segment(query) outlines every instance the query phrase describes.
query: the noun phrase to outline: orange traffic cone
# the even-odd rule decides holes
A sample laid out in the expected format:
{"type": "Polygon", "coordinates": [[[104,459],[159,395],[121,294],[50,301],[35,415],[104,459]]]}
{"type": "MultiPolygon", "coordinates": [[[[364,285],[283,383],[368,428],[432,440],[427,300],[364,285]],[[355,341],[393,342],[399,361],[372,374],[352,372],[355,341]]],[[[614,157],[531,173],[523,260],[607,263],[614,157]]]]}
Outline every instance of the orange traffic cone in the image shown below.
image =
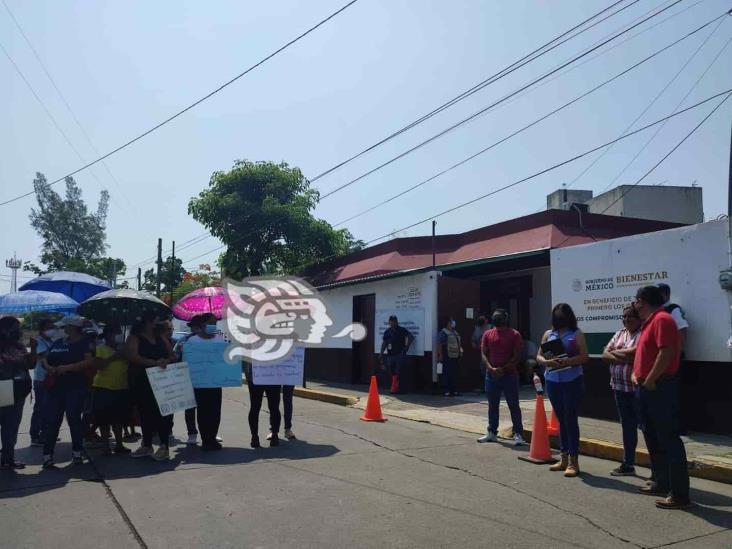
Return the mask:
{"type": "Polygon", "coordinates": [[[560,428],[558,419],[554,410],[552,410],[551,419],[547,428],[549,436],[559,436],[559,432],[560,428]]]}
{"type": "Polygon", "coordinates": [[[543,395],[537,395],[533,429],[531,439],[530,450],[528,456],[519,456],[519,459],[537,464],[542,464],[555,463],[557,460],[552,457],[547,428],[546,414],[544,404],[543,395]]]}
{"type": "Polygon", "coordinates": [[[386,420],[382,415],[377,384],[377,380],[376,376],[371,376],[370,386],[367,403],[364,415],[360,418],[362,421],[379,422],[385,422],[386,420]]]}

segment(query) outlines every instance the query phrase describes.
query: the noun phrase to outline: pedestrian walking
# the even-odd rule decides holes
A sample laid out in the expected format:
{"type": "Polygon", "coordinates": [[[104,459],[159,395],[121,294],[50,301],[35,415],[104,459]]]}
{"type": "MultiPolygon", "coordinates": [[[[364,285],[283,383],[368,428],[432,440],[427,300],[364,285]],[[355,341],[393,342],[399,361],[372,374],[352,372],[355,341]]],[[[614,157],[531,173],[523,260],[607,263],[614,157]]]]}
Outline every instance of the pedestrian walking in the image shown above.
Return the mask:
{"type": "Polygon", "coordinates": [[[578,328],[577,319],[571,307],[565,303],[559,303],[553,308],[551,322],[552,328],[544,333],[537,357],[538,364],[545,368],[546,391],[560,424],[560,462],[550,467],[550,471],[564,471],[564,477],[576,477],[580,472],[578,457],[580,432],[578,418],[578,412],[584,390],[583,377],[583,366],[589,359],[585,337],[582,331],[578,328]],[[548,350],[558,346],[563,350],[559,354],[548,350]],[[560,342],[555,345],[548,342],[560,342]]]}
{"type": "Polygon", "coordinates": [[[279,408],[281,386],[277,385],[255,385],[253,381],[253,375],[251,363],[245,363],[245,372],[250,399],[250,410],[248,415],[248,419],[251,435],[251,447],[256,449],[261,447],[258,431],[259,417],[264,397],[266,394],[270,420],[270,427],[273,435],[269,438],[270,447],[279,446],[279,432],[281,421],[281,414],[279,408]]]}
{"type": "Polygon", "coordinates": [[[519,402],[519,380],[518,367],[522,360],[523,352],[523,341],[519,332],[508,325],[509,316],[507,311],[503,309],[496,309],[492,315],[492,323],[494,327],[484,333],[480,347],[482,360],[485,365],[486,373],[484,381],[488,402],[488,421],[486,434],[477,441],[481,443],[497,441],[501,395],[504,395],[511,414],[514,436],[514,442],[516,446],[524,445],[522,418],[519,402]]]}
{"type": "Polygon", "coordinates": [[[170,349],[161,336],[156,334],[156,315],[152,312],[146,312],[135,324],[127,341],[126,352],[132,374],[132,395],[139,411],[142,434],[141,446],[131,454],[133,458],[151,457],[159,462],[169,459],[169,443],[172,424],[172,416],[162,416],[145,370],[149,368],[164,368],[175,359],[170,353],[170,349]],[[153,452],[152,441],[155,434],[159,437],[160,446],[157,451],[153,452]]]}
{"type": "Polygon", "coordinates": [[[20,322],[14,317],[0,317],[0,382],[10,386],[13,393],[13,403],[0,407],[0,469],[8,470],[23,469],[25,464],[15,460],[15,448],[25,400],[32,387],[32,381],[28,371],[36,364],[37,342],[32,339],[30,354],[20,340],[22,334],[20,322]]]}
{"type": "Polygon", "coordinates": [[[664,497],[656,501],[656,506],[662,509],[681,509],[690,506],[689,478],[685,448],[680,436],[679,399],[679,374],[680,358],[679,331],[673,317],[663,309],[664,296],[657,286],[647,286],[638,290],[634,304],[643,323],[638,341],[633,367],[633,380],[636,384],[636,393],[639,400],[641,422],[653,473],[652,482],[639,489],[642,493],[664,497]]]}
{"type": "Polygon", "coordinates": [[[55,467],[54,453],[60,427],[65,414],[72,441],[72,464],[83,464],[83,450],[84,428],[82,416],[89,391],[86,373],[93,367],[93,355],[90,341],[82,331],[85,319],[75,315],[69,315],[56,324],[63,329],[65,336],[55,341],[47,352],[44,364],[46,371],[45,381],[47,390],[44,408],[44,414],[47,428],[44,447],[43,469],[55,467]]]}
{"type": "Polygon", "coordinates": [[[611,476],[635,476],[635,454],[638,437],[638,417],[634,386],[631,379],[637,342],[640,332],[641,322],[637,312],[633,306],[628,306],[623,311],[622,319],[624,328],[616,332],[605,348],[602,356],[604,361],[609,364],[610,372],[610,384],[614,397],[621,424],[624,453],[623,463],[611,472],[611,476]]]}
{"type": "MultiPolygon", "coordinates": [[[[221,450],[222,446],[217,437],[221,419],[222,391],[221,387],[213,388],[193,388],[197,404],[198,428],[200,432],[202,441],[202,451],[214,451],[221,450]]],[[[190,322],[193,333],[180,347],[183,361],[186,357],[186,346],[192,343],[206,343],[223,341],[222,335],[217,334],[216,317],[210,314],[196,315],[190,322]]]]}
{"type": "Polygon", "coordinates": [[[460,335],[455,329],[456,323],[452,318],[446,317],[441,324],[443,326],[438,335],[437,362],[442,365],[442,378],[444,397],[460,396],[456,389],[456,382],[459,360],[463,354],[463,350],[460,335]]]}
{"type": "Polygon", "coordinates": [[[103,442],[104,455],[131,453],[129,449],[123,445],[123,426],[130,416],[130,399],[128,383],[128,363],[125,354],[124,338],[120,327],[113,324],[108,324],[104,327],[103,334],[104,342],[96,347],[94,364],[97,370],[93,383],[92,407],[95,420],[99,426],[103,442]],[[110,440],[113,433],[115,441],[114,449],[110,448],[110,440]]]}
{"type": "Polygon", "coordinates": [[[31,446],[40,447],[44,446],[44,438],[45,430],[43,409],[45,401],[46,391],[44,382],[46,373],[43,362],[47,352],[55,340],[61,337],[59,330],[54,326],[54,322],[49,318],[44,318],[39,321],[39,337],[37,341],[37,359],[33,374],[33,385],[34,401],[30,425],[31,446]]]}
{"type": "Polygon", "coordinates": [[[397,315],[391,315],[388,320],[389,324],[383,335],[380,356],[382,367],[385,363],[391,375],[391,393],[394,394],[404,393],[407,380],[404,372],[408,350],[414,340],[414,336],[407,330],[399,325],[397,315]]]}

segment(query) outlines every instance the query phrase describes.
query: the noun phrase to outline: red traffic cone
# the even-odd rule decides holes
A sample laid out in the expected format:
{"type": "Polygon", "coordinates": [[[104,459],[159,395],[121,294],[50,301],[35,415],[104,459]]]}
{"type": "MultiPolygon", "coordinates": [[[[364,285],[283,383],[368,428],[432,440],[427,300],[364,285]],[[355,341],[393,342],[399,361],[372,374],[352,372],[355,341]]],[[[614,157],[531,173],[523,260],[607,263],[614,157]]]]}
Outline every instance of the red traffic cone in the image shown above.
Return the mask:
{"type": "Polygon", "coordinates": [[[531,439],[530,450],[528,456],[519,456],[519,459],[537,464],[542,464],[555,463],[557,460],[552,457],[547,428],[546,414],[544,404],[543,395],[537,395],[533,429],[531,439]]]}
{"type": "Polygon", "coordinates": [[[399,376],[397,375],[392,375],[392,380],[390,392],[393,394],[398,394],[399,392],[399,376]]]}
{"type": "Polygon", "coordinates": [[[547,429],[549,436],[559,436],[560,427],[558,419],[554,410],[552,410],[551,419],[547,429]]]}
{"type": "Polygon", "coordinates": [[[378,422],[385,422],[386,420],[382,415],[377,384],[377,380],[376,376],[371,376],[370,386],[366,408],[364,414],[360,419],[363,421],[378,422]]]}

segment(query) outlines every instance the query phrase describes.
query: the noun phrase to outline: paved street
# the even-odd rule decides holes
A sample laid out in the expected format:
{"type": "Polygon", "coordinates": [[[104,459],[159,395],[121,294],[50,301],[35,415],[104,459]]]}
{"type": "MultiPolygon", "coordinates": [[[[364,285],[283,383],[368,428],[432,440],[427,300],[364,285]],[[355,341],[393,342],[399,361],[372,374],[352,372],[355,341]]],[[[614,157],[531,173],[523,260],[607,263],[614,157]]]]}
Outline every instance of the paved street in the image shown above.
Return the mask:
{"type": "MultiPolygon", "coordinates": [[[[732,486],[692,478],[692,496],[698,503],[688,512],[658,511],[649,497],[634,494],[642,479],[609,477],[612,462],[582,457],[583,478],[571,480],[515,458],[526,449],[476,444],[471,434],[394,417],[382,425],[359,422],[360,410],[296,398],[294,429],[301,440],[255,451],[248,448],[248,399],[245,388],[225,391],[223,436],[226,450],[214,455],[179,446],[171,463],[137,462],[125,457],[102,458],[93,453],[94,464],[73,468],[65,463],[71,453],[65,430],[57,454],[60,470],[39,472],[40,449],[28,449],[27,413],[19,443],[19,458],[33,464],[24,471],[0,475],[0,547],[91,547],[565,547],[607,548],[632,546],[689,548],[732,547],[732,486]]],[[[176,434],[181,437],[185,431],[182,414],[176,417],[176,434]]],[[[262,436],[269,417],[262,413],[262,436]]]]}

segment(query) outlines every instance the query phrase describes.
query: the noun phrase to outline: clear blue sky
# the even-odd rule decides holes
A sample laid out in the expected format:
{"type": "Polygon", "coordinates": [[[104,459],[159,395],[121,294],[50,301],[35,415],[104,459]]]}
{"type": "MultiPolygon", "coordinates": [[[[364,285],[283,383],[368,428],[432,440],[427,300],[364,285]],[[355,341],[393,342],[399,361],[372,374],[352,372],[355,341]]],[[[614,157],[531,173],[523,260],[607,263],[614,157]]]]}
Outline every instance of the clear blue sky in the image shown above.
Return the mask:
{"type": "MultiPolygon", "coordinates": [[[[107,161],[120,186],[100,165],[75,177],[89,201],[95,204],[102,186],[113,195],[108,222],[109,253],[132,265],[154,255],[157,237],[181,243],[205,231],[186,214],[187,200],[205,187],[213,170],[227,170],[236,159],[287,161],[311,177],[444,102],[611,2],[586,0],[489,2],[476,0],[362,0],[339,17],[199,107],[107,161]]],[[[100,152],[108,151],[216,87],[342,5],[344,0],[257,2],[63,2],[6,0],[100,152]]],[[[355,236],[367,241],[519,178],[618,136],[670,79],[710,32],[705,31],[592,97],[415,192],[348,224],[355,236]]],[[[672,20],[514,102],[488,114],[321,203],[316,214],[333,224],[481,149],[731,7],[730,0],[706,0],[672,20]]],[[[30,189],[36,170],[54,179],[80,166],[80,161],[44,113],[4,55],[0,51],[0,201],[30,189]]],[[[626,12],[317,183],[325,192],[386,160],[502,96],[647,11],[670,2],[642,0],[626,12]]],[[[648,183],[703,186],[706,219],[725,213],[732,99],[689,141],[648,179],[648,183]]],[[[438,220],[439,233],[458,232],[534,212],[545,205],[545,195],[571,180],[588,164],[590,157],[438,220]]],[[[86,160],[95,156],[1,4],[0,40],[86,160]]],[[[650,122],[672,110],[732,34],[732,16],[727,18],[687,68],[638,124],[650,122]]],[[[28,223],[33,197],[0,208],[0,254],[38,260],[39,240],[28,223]]],[[[617,183],[634,182],[708,112],[709,106],[671,121],[617,183]]],[[[633,156],[649,134],[643,134],[618,145],[572,187],[600,191],[633,156]]],[[[688,98],[687,104],[732,86],[732,44],[688,98]]],[[[184,261],[215,247],[219,242],[209,239],[180,253],[184,261]]],[[[3,265],[0,291],[7,291],[9,271],[3,265]]],[[[407,231],[409,235],[428,234],[428,224],[407,231]]],[[[686,0],[668,14],[695,4],[686,0]]],[[[214,253],[186,266],[216,258],[214,253]]]]}

